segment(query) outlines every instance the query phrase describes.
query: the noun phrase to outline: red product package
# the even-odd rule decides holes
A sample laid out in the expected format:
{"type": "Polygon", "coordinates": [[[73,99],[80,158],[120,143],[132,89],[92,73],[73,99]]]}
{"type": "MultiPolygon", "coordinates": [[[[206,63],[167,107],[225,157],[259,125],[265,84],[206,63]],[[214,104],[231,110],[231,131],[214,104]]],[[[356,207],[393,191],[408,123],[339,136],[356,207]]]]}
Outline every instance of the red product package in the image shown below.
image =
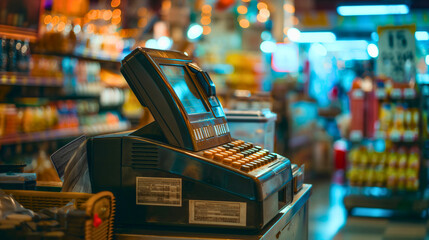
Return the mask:
{"type": "Polygon", "coordinates": [[[352,89],[349,94],[350,102],[351,119],[350,128],[350,139],[353,140],[358,140],[362,138],[364,133],[364,126],[365,104],[365,94],[363,90],[359,89],[352,89]]]}
{"type": "Polygon", "coordinates": [[[365,101],[366,109],[366,114],[365,118],[366,122],[365,127],[365,136],[371,138],[375,137],[376,124],[378,120],[379,114],[378,115],[379,107],[378,100],[374,90],[370,92],[366,93],[365,101]]]}

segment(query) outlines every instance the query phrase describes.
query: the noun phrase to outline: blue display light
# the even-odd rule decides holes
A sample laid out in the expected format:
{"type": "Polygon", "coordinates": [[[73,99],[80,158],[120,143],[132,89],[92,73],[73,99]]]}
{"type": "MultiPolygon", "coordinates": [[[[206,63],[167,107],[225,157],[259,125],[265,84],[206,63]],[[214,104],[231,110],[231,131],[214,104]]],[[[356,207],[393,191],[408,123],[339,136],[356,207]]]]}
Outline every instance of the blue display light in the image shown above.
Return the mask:
{"type": "Polygon", "coordinates": [[[322,43],[335,42],[336,40],[336,36],[334,33],[330,32],[300,32],[299,37],[299,39],[295,42],[304,43],[314,43],[318,42],[322,43]]]}
{"type": "Polygon", "coordinates": [[[379,49],[378,49],[377,45],[376,45],[372,43],[368,45],[367,50],[369,56],[373,58],[374,58],[378,57],[379,53],[379,49]]]}
{"type": "Polygon", "coordinates": [[[415,37],[417,41],[428,41],[429,39],[429,33],[426,31],[416,31],[415,33],[415,37]]]}
{"type": "Polygon", "coordinates": [[[272,37],[271,33],[268,31],[263,31],[261,34],[261,39],[264,40],[270,40],[272,37]]]}
{"type": "Polygon", "coordinates": [[[425,62],[428,66],[429,64],[429,55],[426,55],[425,58],[425,62]]]}
{"type": "Polygon", "coordinates": [[[377,32],[372,32],[371,35],[371,39],[376,42],[380,41],[379,40],[379,37],[377,32]]]}
{"type": "Polygon", "coordinates": [[[200,37],[203,33],[203,27],[201,25],[197,24],[191,24],[187,32],[187,36],[190,40],[194,40],[200,37]]]}
{"type": "Polygon", "coordinates": [[[301,32],[300,31],[299,29],[295,28],[289,28],[287,32],[287,36],[289,40],[295,42],[299,41],[301,32]]]}
{"type": "Polygon", "coordinates": [[[146,41],[145,46],[147,48],[151,48],[156,49],[158,48],[158,44],[156,40],[154,39],[150,39],[146,41]]]}
{"type": "Polygon", "coordinates": [[[171,39],[169,37],[163,36],[159,38],[157,42],[158,48],[164,50],[170,49],[173,43],[171,39]]]}
{"type": "Polygon", "coordinates": [[[309,54],[311,54],[317,56],[323,57],[327,55],[327,50],[325,46],[320,43],[313,43],[310,48],[309,50],[309,54]]]}
{"type": "Polygon", "coordinates": [[[408,14],[409,12],[409,7],[405,4],[392,4],[390,5],[358,5],[342,6],[338,6],[337,9],[338,14],[342,16],[349,16],[370,15],[383,15],[404,14],[408,14]]]}
{"type": "Polygon", "coordinates": [[[263,41],[260,45],[260,50],[265,53],[271,53],[275,51],[277,46],[276,47],[276,43],[271,41],[263,41]]]}

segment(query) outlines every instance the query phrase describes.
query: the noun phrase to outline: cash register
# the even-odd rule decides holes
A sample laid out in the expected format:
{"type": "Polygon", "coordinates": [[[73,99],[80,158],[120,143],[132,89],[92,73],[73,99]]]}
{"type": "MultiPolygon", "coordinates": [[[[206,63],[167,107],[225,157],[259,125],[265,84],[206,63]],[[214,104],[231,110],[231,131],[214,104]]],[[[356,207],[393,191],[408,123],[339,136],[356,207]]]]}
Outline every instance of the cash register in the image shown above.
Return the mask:
{"type": "Polygon", "coordinates": [[[104,191],[112,191],[117,199],[117,214],[115,218],[115,225],[149,225],[185,227],[226,228],[248,230],[260,230],[278,214],[280,210],[293,200],[294,189],[291,164],[287,158],[250,143],[231,137],[223,109],[216,94],[216,88],[207,72],[201,69],[186,53],[142,48],[137,48],[122,60],[121,72],[141,104],[149,109],[155,121],[135,131],[92,137],[88,143],[88,159],[91,182],[93,192],[104,191]]]}

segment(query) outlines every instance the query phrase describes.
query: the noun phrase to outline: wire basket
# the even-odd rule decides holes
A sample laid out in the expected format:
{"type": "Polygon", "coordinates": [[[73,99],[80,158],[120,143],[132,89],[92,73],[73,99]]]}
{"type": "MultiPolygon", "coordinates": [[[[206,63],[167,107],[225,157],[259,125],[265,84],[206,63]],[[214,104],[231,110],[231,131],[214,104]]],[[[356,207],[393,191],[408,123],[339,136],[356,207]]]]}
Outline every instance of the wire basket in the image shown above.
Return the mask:
{"type": "Polygon", "coordinates": [[[110,192],[105,191],[95,194],[66,192],[50,192],[38,191],[16,190],[3,190],[8,194],[12,195],[18,202],[26,208],[35,211],[39,211],[43,209],[55,207],[62,207],[74,200],[77,208],[85,211],[88,217],[85,222],[83,231],[85,231],[85,239],[90,240],[113,239],[113,224],[115,205],[114,195],[110,192]]]}

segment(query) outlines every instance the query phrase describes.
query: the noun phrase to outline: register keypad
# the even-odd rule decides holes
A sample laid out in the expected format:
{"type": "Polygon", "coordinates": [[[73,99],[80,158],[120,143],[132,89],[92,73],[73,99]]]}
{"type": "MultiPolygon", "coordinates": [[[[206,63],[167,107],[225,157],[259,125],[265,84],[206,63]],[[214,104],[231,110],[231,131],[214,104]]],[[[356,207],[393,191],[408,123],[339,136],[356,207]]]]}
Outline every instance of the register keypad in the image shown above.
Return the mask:
{"type": "Polygon", "coordinates": [[[209,150],[205,150],[203,153],[204,157],[206,157],[220,163],[227,165],[245,172],[249,172],[266,165],[276,160],[277,159],[277,155],[269,152],[269,151],[259,146],[255,146],[251,143],[247,143],[241,140],[237,140],[232,142],[209,150]]]}

